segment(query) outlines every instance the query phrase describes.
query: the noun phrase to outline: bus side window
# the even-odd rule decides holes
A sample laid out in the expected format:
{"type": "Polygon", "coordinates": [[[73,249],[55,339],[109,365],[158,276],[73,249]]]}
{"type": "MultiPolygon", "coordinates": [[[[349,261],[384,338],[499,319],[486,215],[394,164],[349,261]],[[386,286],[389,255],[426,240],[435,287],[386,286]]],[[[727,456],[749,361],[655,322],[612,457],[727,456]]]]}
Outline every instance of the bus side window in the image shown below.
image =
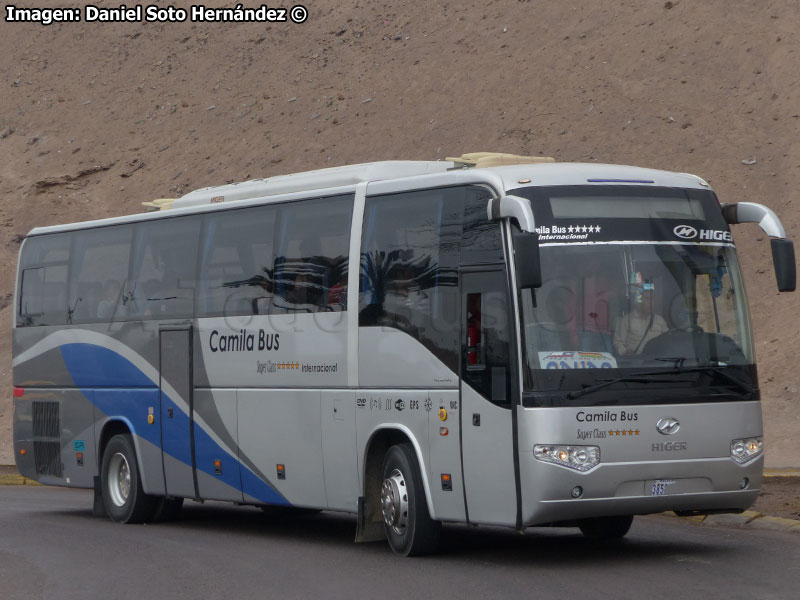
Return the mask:
{"type": "Polygon", "coordinates": [[[132,226],[113,226],[84,232],[74,240],[71,258],[72,263],[69,290],[69,322],[74,324],[89,322],[110,321],[121,317],[122,283],[127,278],[132,236],[132,226]]]}
{"type": "Polygon", "coordinates": [[[487,208],[488,202],[492,196],[491,192],[485,188],[477,186],[471,186],[466,190],[460,263],[464,265],[489,264],[503,263],[504,255],[499,223],[495,221],[488,221],[487,208]]]}
{"type": "Polygon", "coordinates": [[[204,215],[203,247],[201,252],[200,281],[198,286],[197,313],[198,317],[269,314],[272,308],[274,256],[273,243],[277,209],[271,206],[240,209],[204,215]]]}
{"type": "Polygon", "coordinates": [[[17,326],[62,325],[67,323],[67,281],[70,241],[70,236],[63,234],[51,234],[29,238],[25,243],[20,260],[20,291],[17,326]]]}
{"type": "Polygon", "coordinates": [[[366,201],[362,238],[361,257],[359,323],[360,327],[390,327],[407,333],[431,351],[440,361],[454,372],[458,371],[459,336],[458,329],[458,265],[463,214],[464,187],[430,189],[369,197],[366,201]]]}
{"type": "Polygon", "coordinates": [[[333,312],[344,311],[346,304],[347,268],[349,250],[350,227],[354,195],[343,195],[282,205],[276,234],[275,271],[275,312],[333,312]]]}
{"type": "Polygon", "coordinates": [[[32,323],[34,319],[42,316],[44,310],[43,306],[44,294],[44,285],[45,267],[40,267],[22,270],[20,302],[20,315],[27,323],[22,324],[27,324],[32,323]]]}
{"type": "Polygon", "coordinates": [[[137,226],[130,278],[125,291],[125,299],[129,316],[153,319],[176,318],[190,318],[193,314],[194,295],[198,240],[200,233],[200,217],[193,216],[147,223],[137,226]]]}

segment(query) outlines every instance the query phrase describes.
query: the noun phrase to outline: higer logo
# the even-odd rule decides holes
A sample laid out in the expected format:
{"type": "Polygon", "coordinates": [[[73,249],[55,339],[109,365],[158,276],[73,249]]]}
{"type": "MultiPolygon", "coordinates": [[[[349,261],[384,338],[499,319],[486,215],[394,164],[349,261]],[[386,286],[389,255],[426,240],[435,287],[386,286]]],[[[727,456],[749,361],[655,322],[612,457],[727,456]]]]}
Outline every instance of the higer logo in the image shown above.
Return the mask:
{"type": "Polygon", "coordinates": [[[700,240],[721,241],[732,241],[732,235],[729,231],[713,230],[700,230],[700,240]]]}
{"type": "Polygon", "coordinates": [[[685,224],[676,226],[673,230],[674,235],[682,239],[689,240],[698,239],[701,241],[719,241],[732,242],[732,236],[729,231],[705,229],[699,230],[691,226],[685,224]]]}
{"type": "Polygon", "coordinates": [[[698,234],[697,230],[694,227],[686,225],[679,225],[674,228],[673,232],[676,236],[683,239],[694,239],[698,234]]]}

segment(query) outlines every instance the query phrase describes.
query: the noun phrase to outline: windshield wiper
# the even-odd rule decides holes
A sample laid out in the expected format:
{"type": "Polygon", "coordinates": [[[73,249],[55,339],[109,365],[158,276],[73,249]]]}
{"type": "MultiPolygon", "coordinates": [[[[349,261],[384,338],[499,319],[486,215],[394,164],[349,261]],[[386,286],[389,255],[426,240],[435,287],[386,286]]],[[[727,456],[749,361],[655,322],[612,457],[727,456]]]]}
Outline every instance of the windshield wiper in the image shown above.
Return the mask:
{"type": "Polygon", "coordinates": [[[719,375],[724,379],[734,385],[741,391],[748,394],[752,394],[752,388],[745,383],[733,376],[725,372],[722,368],[714,366],[706,366],[686,367],[680,366],[685,359],[680,359],[671,358],[667,359],[655,359],[668,361],[676,363],[674,368],[659,371],[638,373],[605,381],[576,391],[569,392],[566,397],[571,400],[584,396],[621,382],[650,383],[654,381],[662,381],[658,379],[652,377],[660,376],[700,372],[711,372],[719,375]]]}
{"type": "Polygon", "coordinates": [[[644,372],[608,380],[602,382],[576,391],[569,392],[566,397],[571,400],[600,390],[620,382],[648,383],[654,381],[651,377],[671,373],[671,371],[660,371],[658,372],[644,372]]]}
{"type": "Polygon", "coordinates": [[[710,365],[704,366],[684,367],[683,362],[687,359],[683,358],[658,358],[655,360],[674,362],[674,367],[664,372],[664,374],[676,374],[693,373],[697,372],[702,373],[713,373],[718,375],[723,379],[737,387],[742,392],[751,394],[753,391],[752,387],[728,373],[722,367],[710,365]]]}

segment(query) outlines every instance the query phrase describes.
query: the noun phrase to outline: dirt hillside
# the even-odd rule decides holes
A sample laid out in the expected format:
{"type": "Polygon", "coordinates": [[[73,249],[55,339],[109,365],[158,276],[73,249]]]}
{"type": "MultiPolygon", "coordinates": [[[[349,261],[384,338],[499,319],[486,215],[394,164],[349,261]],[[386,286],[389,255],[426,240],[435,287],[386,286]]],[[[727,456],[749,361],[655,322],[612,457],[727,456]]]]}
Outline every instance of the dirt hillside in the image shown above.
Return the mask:
{"type": "MultiPolygon", "coordinates": [[[[800,6],[796,0],[706,0],[702,1],[618,0],[406,2],[313,0],[306,23],[68,23],[48,25],[0,22],[0,321],[10,325],[13,277],[20,237],[32,227],[137,212],[141,201],[178,195],[198,187],[348,163],[386,159],[430,159],[481,150],[552,155],[560,161],[598,161],[693,172],[706,178],[724,201],[758,201],[775,209],[794,238],[800,239],[800,155],[800,6]]],[[[776,293],[768,242],[754,224],[734,229],[750,295],[763,393],[769,467],[800,466],[799,370],[793,357],[800,354],[800,323],[793,315],[800,297],[776,293]]],[[[0,343],[0,463],[11,462],[10,333],[0,343]]]]}

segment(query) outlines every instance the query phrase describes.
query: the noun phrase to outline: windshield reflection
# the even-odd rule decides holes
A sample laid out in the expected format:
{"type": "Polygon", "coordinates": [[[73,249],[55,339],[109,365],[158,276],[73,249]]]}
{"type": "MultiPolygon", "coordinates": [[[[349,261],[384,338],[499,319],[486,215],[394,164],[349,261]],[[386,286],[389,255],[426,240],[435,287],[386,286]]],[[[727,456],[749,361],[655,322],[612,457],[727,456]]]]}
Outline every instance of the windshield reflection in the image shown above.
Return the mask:
{"type": "Polygon", "coordinates": [[[733,248],[728,245],[670,244],[621,244],[542,245],[541,252],[544,285],[539,289],[522,291],[522,315],[527,389],[572,389],[591,384],[600,377],[614,377],[607,369],[638,369],[674,371],[688,367],[710,366],[719,367],[752,365],[754,361],[748,311],[740,273],[733,248]]]}

